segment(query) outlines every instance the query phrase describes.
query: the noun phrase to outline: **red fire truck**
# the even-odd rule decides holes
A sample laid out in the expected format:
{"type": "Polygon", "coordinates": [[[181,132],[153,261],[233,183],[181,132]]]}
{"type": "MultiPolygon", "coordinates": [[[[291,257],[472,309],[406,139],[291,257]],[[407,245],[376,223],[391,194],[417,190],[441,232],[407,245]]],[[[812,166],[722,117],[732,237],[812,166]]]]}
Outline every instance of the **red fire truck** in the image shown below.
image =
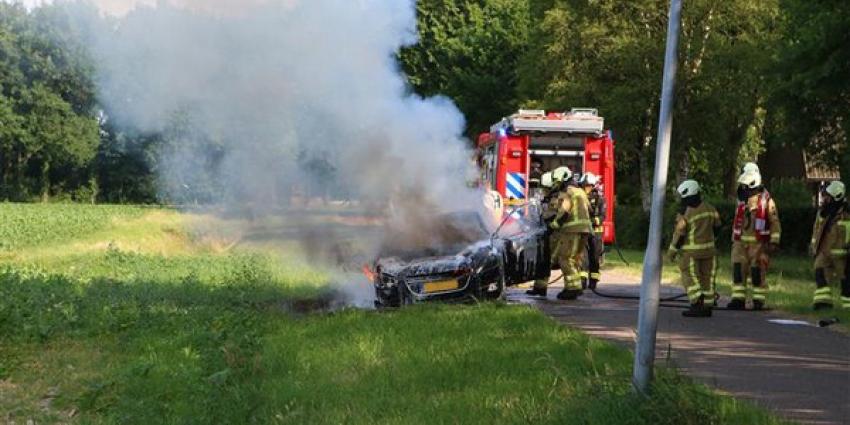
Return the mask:
{"type": "Polygon", "coordinates": [[[478,157],[481,170],[481,181],[484,186],[501,194],[506,205],[524,204],[532,195],[529,190],[529,176],[533,174],[532,165],[537,162],[543,171],[550,171],[560,166],[567,166],[575,173],[591,172],[600,177],[607,206],[607,215],[604,225],[603,241],[609,245],[615,241],[614,215],[615,209],[615,164],[614,153],[615,143],[611,132],[604,129],[604,120],[595,109],[574,108],[570,112],[562,113],[546,112],[542,110],[522,110],[492,126],[489,133],[480,134],[478,142],[478,157]]]}

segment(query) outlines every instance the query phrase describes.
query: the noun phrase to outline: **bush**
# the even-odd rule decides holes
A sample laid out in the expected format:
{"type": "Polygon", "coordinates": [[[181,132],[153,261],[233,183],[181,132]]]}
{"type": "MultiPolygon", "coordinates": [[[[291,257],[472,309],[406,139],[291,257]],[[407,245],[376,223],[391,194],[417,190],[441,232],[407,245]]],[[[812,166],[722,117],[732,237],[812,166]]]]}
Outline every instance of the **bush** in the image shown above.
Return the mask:
{"type": "MultiPolygon", "coordinates": [[[[782,201],[777,201],[783,230],[781,246],[784,252],[799,254],[806,254],[811,238],[811,233],[816,213],[814,207],[792,206],[783,207],[782,201]]],[[[649,215],[643,212],[641,206],[618,206],[616,214],[616,222],[617,242],[621,248],[642,249],[646,247],[649,224],[649,215]]],[[[737,203],[729,201],[711,202],[719,211],[723,225],[717,241],[717,246],[721,249],[728,250],[731,246],[732,224],[737,203]]],[[[675,205],[671,204],[665,211],[664,224],[664,249],[669,243],[672,233],[673,221],[675,217],[675,205]]]]}

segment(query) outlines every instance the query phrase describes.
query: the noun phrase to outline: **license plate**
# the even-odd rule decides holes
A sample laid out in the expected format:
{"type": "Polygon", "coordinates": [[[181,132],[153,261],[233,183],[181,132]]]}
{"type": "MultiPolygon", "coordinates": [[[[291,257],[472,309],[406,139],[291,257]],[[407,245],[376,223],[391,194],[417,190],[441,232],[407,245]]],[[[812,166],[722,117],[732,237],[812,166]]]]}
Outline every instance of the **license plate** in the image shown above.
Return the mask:
{"type": "Polygon", "coordinates": [[[425,293],[431,293],[442,292],[456,289],[460,286],[457,280],[444,280],[442,281],[438,281],[425,283],[424,288],[425,293]]]}

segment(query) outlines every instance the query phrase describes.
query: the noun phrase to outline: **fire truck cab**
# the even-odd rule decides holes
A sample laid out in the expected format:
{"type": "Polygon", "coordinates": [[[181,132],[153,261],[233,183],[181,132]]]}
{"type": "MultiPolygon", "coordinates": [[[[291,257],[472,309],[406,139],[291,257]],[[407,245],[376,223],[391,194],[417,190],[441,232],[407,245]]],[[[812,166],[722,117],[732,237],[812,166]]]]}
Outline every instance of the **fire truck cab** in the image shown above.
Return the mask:
{"type": "Polygon", "coordinates": [[[540,173],[553,170],[560,166],[567,166],[576,174],[590,172],[600,177],[600,182],[607,205],[607,213],[604,223],[603,241],[609,245],[615,241],[614,215],[615,211],[615,166],[614,151],[615,143],[611,132],[604,129],[604,121],[596,109],[574,108],[570,112],[556,113],[539,110],[521,110],[492,126],[489,133],[480,134],[478,141],[478,158],[481,172],[480,181],[484,187],[497,192],[502,196],[506,205],[517,205],[527,202],[533,195],[530,180],[539,178],[540,173]]]}

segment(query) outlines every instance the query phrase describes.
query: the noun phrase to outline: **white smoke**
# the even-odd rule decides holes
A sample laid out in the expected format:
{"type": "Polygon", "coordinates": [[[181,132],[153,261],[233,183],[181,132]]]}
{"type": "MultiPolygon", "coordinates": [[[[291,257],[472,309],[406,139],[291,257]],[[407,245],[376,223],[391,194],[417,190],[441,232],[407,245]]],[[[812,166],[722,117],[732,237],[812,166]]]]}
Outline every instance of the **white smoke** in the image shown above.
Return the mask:
{"type": "MultiPolygon", "coordinates": [[[[395,57],[401,48],[416,42],[415,0],[215,0],[172,0],[167,2],[98,0],[99,6],[107,4],[122,16],[92,13],[92,7],[82,7],[89,46],[96,62],[99,97],[114,124],[147,132],[160,132],[176,121],[185,121],[176,143],[164,152],[160,169],[164,196],[192,190],[198,175],[212,175],[224,188],[224,195],[212,200],[219,203],[237,203],[250,209],[273,208],[287,202],[293,187],[308,187],[316,179],[328,179],[337,196],[387,206],[393,222],[406,226],[409,233],[427,233],[428,221],[437,211],[480,208],[480,197],[465,184],[473,172],[468,142],[463,139],[464,118],[450,100],[440,97],[424,99],[412,93],[395,57]],[[303,169],[303,161],[319,161],[331,168],[311,174],[303,169]]],[[[332,232],[320,234],[326,244],[336,244],[332,232]]]]}
{"type": "MultiPolygon", "coordinates": [[[[202,9],[161,3],[154,7],[140,5],[121,18],[102,21],[91,42],[99,67],[100,98],[118,123],[146,131],[159,131],[179,112],[191,122],[191,130],[220,143],[225,157],[219,170],[231,192],[250,197],[257,203],[267,202],[286,186],[300,181],[302,174],[294,162],[300,152],[327,160],[335,169],[336,183],[357,198],[379,197],[416,188],[432,206],[459,202],[469,171],[469,152],[461,136],[464,123],[462,115],[448,99],[440,98],[423,99],[411,93],[394,57],[399,49],[416,41],[415,1],[409,0],[321,0],[250,2],[219,0],[202,9]]],[[[170,175],[165,176],[166,191],[187,186],[183,177],[208,166],[190,145],[170,153],[170,175]]]]}

